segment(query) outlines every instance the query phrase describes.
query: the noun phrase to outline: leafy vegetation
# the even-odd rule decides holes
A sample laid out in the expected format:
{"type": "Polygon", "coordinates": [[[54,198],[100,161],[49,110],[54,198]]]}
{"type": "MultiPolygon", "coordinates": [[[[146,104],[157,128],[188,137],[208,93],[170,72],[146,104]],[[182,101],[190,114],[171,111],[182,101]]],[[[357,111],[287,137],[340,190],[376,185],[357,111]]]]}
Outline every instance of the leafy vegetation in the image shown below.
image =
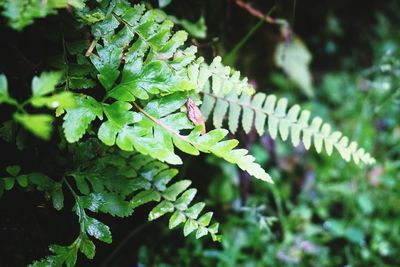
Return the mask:
{"type": "MultiPolygon", "coordinates": [[[[194,261],[207,266],[264,266],[284,264],[337,265],[366,263],[382,265],[396,260],[391,258],[397,243],[396,230],[389,232],[386,223],[387,213],[378,208],[378,198],[389,193],[388,210],[396,206],[396,195],[391,193],[397,182],[392,176],[399,167],[395,160],[398,150],[389,148],[398,142],[398,135],[391,135],[396,129],[398,63],[395,59],[397,39],[386,41],[396,35],[390,31],[389,21],[380,16],[376,32],[374,65],[364,72],[342,65],[343,72],[325,74],[320,83],[312,82],[311,57],[317,50],[310,52],[298,36],[293,37],[287,22],[267,16],[242,1],[235,1],[239,12],[247,12],[261,20],[280,30],[279,40],[272,58],[277,68],[271,70],[267,83],[280,90],[267,95],[257,83],[222,63],[224,55],[248,73],[248,62],[241,60],[243,49],[260,26],[259,21],[230,54],[220,47],[220,56],[207,54],[195,39],[189,44],[187,30],[193,38],[204,39],[212,21],[203,11],[195,18],[179,14],[186,9],[173,1],[158,1],[159,10],[151,2],[139,4],[119,0],[115,1],[0,1],[5,22],[4,31],[18,30],[10,34],[11,51],[17,51],[15,58],[24,58],[13,38],[29,38],[28,30],[43,36],[38,47],[49,47],[41,52],[40,67],[33,65],[33,75],[15,60],[2,64],[0,79],[0,101],[2,112],[0,135],[5,148],[16,155],[4,160],[0,189],[4,201],[14,196],[41,193],[63,217],[70,209],[78,226],[67,237],[49,240],[49,257],[41,247],[40,252],[23,259],[23,264],[34,266],[71,266],[85,264],[82,254],[89,260],[99,258],[106,267],[131,239],[146,227],[145,218],[150,222],[169,214],[168,229],[182,225],[184,240],[175,231],[164,232],[165,227],[146,232],[151,236],[171,239],[181,245],[176,251],[169,247],[159,251],[154,238],[138,242],[134,260],[139,264],[162,266],[192,265],[194,261]],[[117,239],[126,236],[106,259],[102,253],[103,243],[113,243],[118,217],[131,224],[124,233],[118,232],[117,239]],[[193,156],[201,160],[205,159],[212,168],[196,170],[202,163],[192,163],[193,156]],[[378,136],[374,124],[385,119],[385,132],[378,136]],[[302,153],[312,145],[319,154],[323,149],[328,153],[317,156],[302,153]],[[345,241],[345,251],[336,253],[333,248],[345,241]],[[279,135],[284,142],[290,137],[293,147],[276,139],[279,135]],[[361,91],[354,83],[354,77],[360,77],[361,91]],[[192,204],[199,190],[201,201],[192,204]],[[371,219],[378,213],[383,222],[371,219]],[[341,131],[335,131],[331,125],[340,125],[341,131]],[[344,99],[352,99],[351,103],[342,103],[344,99]],[[256,185],[249,192],[250,182],[256,185]],[[210,235],[211,239],[197,240],[210,235]],[[362,247],[354,250],[354,243],[362,247]]],[[[329,17],[331,35],[340,35],[340,27],[334,24],[334,18],[329,17]]],[[[4,264],[17,264],[15,259],[6,259],[4,264]]]]}

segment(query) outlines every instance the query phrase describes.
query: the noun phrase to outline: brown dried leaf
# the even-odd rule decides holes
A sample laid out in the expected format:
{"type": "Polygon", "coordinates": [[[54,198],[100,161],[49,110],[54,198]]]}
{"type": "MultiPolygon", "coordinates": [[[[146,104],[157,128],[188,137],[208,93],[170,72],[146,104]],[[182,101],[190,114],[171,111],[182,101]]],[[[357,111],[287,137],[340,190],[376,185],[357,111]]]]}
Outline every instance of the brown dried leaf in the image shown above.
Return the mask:
{"type": "Polygon", "coordinates": [[[202,127],[202,129],[201,134],[205,134],[206,130],[205,123],[205,121],[200,110],[191,98],[188,98],[186,104],[187,110],[187,114],[190,121],[193,122],[194,125],[201,125],[202,127]]]}

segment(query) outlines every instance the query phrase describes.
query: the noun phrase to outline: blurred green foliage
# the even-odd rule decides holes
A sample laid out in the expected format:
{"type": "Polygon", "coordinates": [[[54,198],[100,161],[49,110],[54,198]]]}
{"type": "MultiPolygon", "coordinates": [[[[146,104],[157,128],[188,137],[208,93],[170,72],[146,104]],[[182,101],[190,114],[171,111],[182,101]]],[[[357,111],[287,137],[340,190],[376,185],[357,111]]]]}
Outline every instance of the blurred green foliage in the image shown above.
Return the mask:
{"type": "MultiPolygon", "coordinates": [[[[370,41],[363,47],[356,48],[349,43],[345,44],[358,52],[349,55],[341,52],[340,43],[350,34],[344,26],[349,18],[332,13],[328,16],[324,27],[304,41],[314,47],[318,45],[318,52],[310,48],[311,52],[326,59],[335,54],[335,63],[327,68],[320,61],[311,66],[315,77],[315,97],[305,100],[301,89],[290,81],[277,69],[269,73],[269,82],[276,92],[296,102],[305,101],[302,105],[329,122],[339,125],[344,133],[359,141],[360,145],[372,152],[378,163],[369,169],[359,169],[353,164],[345,165],[337,155],[330,157],[313,153],[305,154],[303,147],[298,147],[294,154],[287,143],[279,142],[274,143],[266,136],[254,142],[251,150],[260,164],[270,166],[269,170],[277,185],[272,187],[253,180],[246,203],[240,201],[240,172],[210,156],[207,160],[220,168],[219,173],[213,176],[208,187],[208,203],[215,206],[214,210],[222,209],[221,216],[223,241],[220,247],[211,246],[207,243],[189,239],[182,245],[174,248],[153,250],[147,245],[142,246],[139,252],[139,262],[146,266],[348,266],[400,266],[398,255],[400,244],[400,195],[399,190],[400,156],[400,36],[396,26],[400,20],[387,15],[387,9],[399,10],[399,4],[390,1],[374,14],[374,21],[366,36],[360,37],[370,41]]],[[[248,63],[245,57],[252,57],[245,46],[243,53],[237,55],[236,61],[238,65],[242,64],[249,69],[258,63],[248,63]]],[[[262,41],[253,37],[253,42],[262,41]]],[[[308,19],[298,17],[296,21],[308,19]]]]}
{"type": "MultiPolygon", "coordinates": [[[[280,25],[263,24],[258,27],[260,19],[252,17],[248,12],[236,6],[234,1],[197,1],[159,0],[148,3],[162,8],[177,24],[176,28],[183,28],[191,34],[191,41],[206,59],[222,54],[248,77],[260,93],[272,93],[301,105],[339,128],[373,155],[378,162],[371,167],[359,168],[354,163],[345,163],[337,153],[329,157],[325,153],[306,152],[302,144],[293,149],[289,143],[272,140],[267,134],[257,139],[253,130],[248,136],[239,131],[235,136],[256,157],[256,161],[270,173],[276,184],[272,186],[257,180],[249,180],[247,174],[213,156],[198,159],[194,162],[188,155],[180,172],[181,177],[191,177],[200,197],[218,220],[223,238],[221,243],[212,243],[210,239],[198,240],[192,235],[184,239],[179,232],[166,230],[167,219],[158,223],[144,223],[147,213],[135,208],[135,217],[125,224],[117,219],[107,219],[107,223],[115,229],[114,244],[106,248],[100,243],[96,243],[98,258],[92,264],[99,266],[263,266],[399,266],[398,252],[400,245],[400,195],[399,191],[400,155],[400,34],[397,26],[400,22],[397,12],[400,8],[396,0],[386,1],[371,0],[364,4],[343,0],[333,2],[313,1],[298,1],[295,7],[291,1],[254,1],[253,5],[265,14],[276,4],[276,10],[270,14],[289,22],[303,51],[302,62],[291,61],[300,71],[290,74],[294,70],[283,61],[276,65],[274,60],[278,43],[280,54],[287,57],[292,39],[282,38],[280,25]]],[[[33,186],[31,176],[20,173],[20,168],[15,165],[6,169],[8,175],[0,185],[0,191],[33,186]]],[[[13,24],[16,30],[32,23],[34,19],[56,12],[60,7],[82,1],[48,1],[63,3],[21,20],[23,24],[13,24]]],[[[11,14],[3,3],[3,11],[11,22],[20,16],[21,8],[11,14]]],[[[44,215],[43,225],[57,228],[53,233],[59,233],[58,225],[44,215]]],[[[80,89],[91,88],[93,81],[79,78],[80,89]]],[[[87,239],[82,233],[71,245],[77,250],[76,243],[87,239]]],[[[0,92],[6,92],[5,78],[0,77],[0,92]]],[[[67,254],[62,247],[52,247],[61,255],[67,254]]],[[[74,231],[66,227],[63,240],[74,231]]],[[[52,195],[54,207],[62,205],[52,195]]],[[[88,255],[93,258],[94,252],[89,244],[88,255]]],[[[86,266],[84,262],[79,258],[77,266],[86,266]]],[[[29,235],[28,246],[36,239],[29,235]]],[[[69,80],[70,87],[74,87],[74,80],[69,80]]],[[[33,251],[35,257],[43,251],[33,251]]],[[[6,203],[12,203],[13,198],[8,198],[6,203]]],[[[95,12],[90,18],[97,20],[95,12]]],[[[106,175],[116,175],[114,170],[106,175]]],[[[108,165],[114,161],[104,160],[108,165]]],[[[3,126],[0,133],[7,131],[3,126]]]]}

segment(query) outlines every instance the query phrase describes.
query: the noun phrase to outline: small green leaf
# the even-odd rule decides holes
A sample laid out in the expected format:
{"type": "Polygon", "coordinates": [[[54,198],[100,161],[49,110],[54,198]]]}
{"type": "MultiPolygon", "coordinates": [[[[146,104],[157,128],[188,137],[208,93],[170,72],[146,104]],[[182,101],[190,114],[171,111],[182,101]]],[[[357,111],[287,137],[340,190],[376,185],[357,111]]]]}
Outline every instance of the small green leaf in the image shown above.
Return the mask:
{"type": "Polygon", "coordinates": [[[190,186],[191,182],[190,180],[183,180],[175,183],[166,189],[163,193],[164,198],[170,201],[175,201],[178,195],[188,188],[190,186]]]}
{"type": "Polygon", "coordinates": [[[14,140],[16,133],[15,124],[13,120],[9,120],[4,122],[0,128],[0,137],[7,142],[9,142],[9,143],[13,140],[14,140]]]}
{"type": "Polygon", "coordinates": [[[53,206],[56,210],[60,210],[63,208],[64,204],[64,197],[62,189],[62,184],[58,183],[57,183],[51,192],[51,194],[53,206]]]}
{"type": "Polygon", "coordinates": [[[66,246],[54,245],[50,245],[49,248],[50,251],[56,255],[49,256],[40,261],[36,261],[31,265],[28,266],[33,267],[38,267],[57,266],[61,266],[65,263],[66,267],[71,267],[75,265],[76,264],[77,254],[78,247],[74,246],[66,246]]]}
{"type": "Polygon", "coordinates": [[[88,184],[84,177],[80,175],[74,175],[75,180],[76,184],[76,185],[78,189],[82,194],[86,195],[90,193],[90,189],[88,184]]]}
{"type": "Polygon", "coordinates": [[[4,178],[4,184],[5,190],[9,191],[10,190],[14,187],[15,182],[15,178],[13,177],[8,177],[4,178]]]}
{"type": "Polygon", "coordinates": [[[28,130],[30,131],[37,136],[43,139],[49,139],[51,134],[52,128],[52,123],[54,119],[52,116],[45,114],[37,114],[33,115],[27,114],[15,113],[14,115],[14,119],[21,124],[28,130]]]}
{"type": "Polygon", "coordinates": [[[99,193],[91,193],[90,195],[82,197],[82,202],[84,207],[94,212],[98,212],[99,211],[110,214],[110,215],[115,216],[122,217],[126,217],[132,214],[133,210],[130,206],[129,202],[125,201],[123,197],[115,193],[108,193],[103,192],[99,193]]]}
{"type": "Polygon", "coordinates": [[[133,208],[135,208],[146,203],[153,201],[160,201],[161,197],[160,193],[154,190],[154,189],[150,189],[148,190],[142,191],[134,196],[130,202],[130,206],[133,208]]]}
{"type": "Polygon", "coordinates": [[[187,100],[187,96],[186,93],[182,92],[178,92],[165,96],[161,98],[155,98],[157,99],[151,101],[145,106],[144,110],[153,116],[158,118],[163,117],[172,113],[180,108],[185,104],[187,100]]]}
{"type": "Polygon", "coordinates": [[[8,173],[14,177],[18,175],[20,173],[21,167],[18,165],[11,165],[13,166],[8,166],[6,169],[7,173],[8,173]]]}
{"type": "Polygon", "coordinates": [[[158,0],[159,6],[161,8],[163,8],[169,5],[172,1],[173,0],[158,0]]]}
{"type": "Polygon", "coordinates": [[[311,61],[312,57],[310,53],[307,48],[301,40],[295,37],[290,43],[284,42],[279,43],[276,49],[275,56],[275,62],[277,66],[282,68],[289,77],[292,80],[297,83],[301,90],[308,96],[313,96],[314,94],[312,83],[312,77],[309,69],[309,65],[311,61]]]}
{"type": "Polygon", "coordinates": [[[211,212],[207,212],[198,219],[198,223],[205,227],[207,227],[209,224],[213,215],[213,213],[211,212]]]}
{"type": "Polygon", "coordinates": [[[185,224],[184,227],[184,236],[187,236],[192,232],[198,228],[198,225],[196,221],[192,219],[188,219],[185,224]]]}
{"type": "Polygon", "coordinates": [[[10,97],[8,91],[8,85],[6,76],[4,74],[0,74],[0,103],[6,102],[10,97]]]}
{"type": "Polygon", "coordinates": [[[184,210],[188,208],[186,207],[190,204],[197,192],[197,190],[193,188],[186,191],[175,201],[175,205],[177,209],[182,210],[184,210]]]}
{"type": "Polygon", "coordinates": [[[209,227],[208,230],[210,233],[215,234],[218,232],[219,224],[220,223],[215,223],[209,227]]]}
{"type": "Polygon", "coordinates": [[[189,154],[194,155],[196,156],[200,154],[198,150],[186,141],[183,140],[178,137],[174,136],[173,137],[173,142],[176,147],[182,151],[189,154]]]}
{"type": "Polygon", "coordinates": [[[63,125],[65,136],[68,142],[72,143],[78,141],[82,137],[93,120],[97,117],[102,119],[103,115],[103,110],[101,105],[93,98],[89,96],[85,97],[80,97],[76,99],[76,108],[66,109],[66,114],[64,117],[64,121],[63,125]]]}
{"type": "Polygon", "coordinates": [[[207,37],[207,27],[206,25],[204,16],[202,16],[196,21],[195,22],[189,21],[185,19],[177,19],[176,17],[170,16],[168,17],[174,22],[178,24],[181,24],[184,29],[193,37],[202,39],[206,37],[207,37]]]}
{"type": "Polygon", "coordinates": [[[207,235],[207,232],[208,234],[207,228],[203,227],[204,226],[199,226],[199,227],[196,232],[196,239],[198,239],[206,235],[207,235]]]}
{"type": "Polygon", "coordinates": [[[195,204],[194,205],[185,211],[186,216],[187,216],[192,219],[197,219],[197,218],[202,210],[205,206],[205,203],[201,202],[195,204]]]}
{"type": "Polygon", "coordinates": [[[39,173],[30,173],[29,175],[28,173],[28,178],[29,182],[36,186],[38,190],[42,191],[47,190],[53,187],[54,185],[54,181],[47,176],[43,174],[39,173]]]}
{"type": "Polygon", "coordinates": [[[65,263],[67,267],[74,267],[76,263],[77,259],[77,248],[72,248],[70,249],[69,249],[67,254],[66,255],[65,259],[65,263]]]}
{"type": "Polygon", "coordinates": [[[97,220],[93,218],[89,217],[86,216],[86,217],[84,221],[84,226],[86,231],[89,235],[94,237],[106,243],[110,243],[112,242],[112,238],[110,230],[108,226],[97,220]]]}
{"type": "Polygon", "coordinates": [[[151,221],[156,219],[167,213],[175,211],[174,210],[174,206],[171,202],[167,201],[163,200],[165,201],[160,202],[157,206],[153,208],[149,214],[148,220],[151,221]]]}
{"type": "Polygon", "coordinates": [[[20,175],[16,177],[18,183],[21,187],[25,188],[28,184],[28,179],[27,175],[20,175]]]}
{"type": "Polygon", "coordinates": [[[212,238],[214,242],[221,242],[222,238],[222,236],[221,235],[211,234],[212,238]]]}
{"type": "Polygon", "coordinates": [[[93,259],[95,255],[95,246],[93,242],[85,235],[81,239],[81,240],[79,248],[82,253],[89,259],[93,259]]]}
{"type": "Polygon", "coordinates": [[[36,107],[41,107],[45,106],[52,109],[62,109],[71,108],[75,107],[75,99],[72,93],[70,92],[62,92],[60,93],[52,96],[44,97],[36,97],[31,100],[31,104],[36,107]]]}
{"type": "Polygon", "coordinates": [[[62,77],[62,73],[60,72],[43,72],[39,77],[35,76],[32,81],[32,92],[34,97],[41,96],[45,95],[55,90],[55,87],[62,77]]]}
{"type": "Polygon", "coordinates": [[[169,229],[171,229],[186,221],[186,217],[182,212],[177,210],[177,211],[174,212],[170,218],[169,223],[169,229]]]}

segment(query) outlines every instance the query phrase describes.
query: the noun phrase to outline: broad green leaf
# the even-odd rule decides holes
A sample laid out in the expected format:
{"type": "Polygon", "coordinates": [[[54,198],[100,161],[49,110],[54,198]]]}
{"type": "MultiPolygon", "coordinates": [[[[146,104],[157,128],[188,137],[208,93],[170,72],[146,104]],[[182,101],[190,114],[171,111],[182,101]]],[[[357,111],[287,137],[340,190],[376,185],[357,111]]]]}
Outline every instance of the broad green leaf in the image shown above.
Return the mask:
{"type": "Polygon", "coordinates": [[[7,173],[8,173],[13,176],[15,177],[16,176],[20,173],[21,167],[18,165],[11,165],[13,166],[8,166],[6,169],[7,173]]]}
{"type": "Polygon", "coordinates": [[[65,263],[67,267],[74,267],[76,263],[77,259],[77,248],[72,248],[70,249],[69,249],[67,254],[66,255],[65,259],[65,263]]]}
{"type": "Polygon", "coordinates": [[[68,142],[72,143],[78,141],[84,134],[92,121],[97,117],[102,120],[103,116],[103,110],[101,105],[93,98],[89,96],[85,97],[80,97],[76,99],[76,107],[70,109],[66,109],[66,114],[64,117],[64,121],[63,125],[65,136],[68,142]]]}
{"type": "Polygon", "coordinates": [[[110,215],[115,216],[122,217],[126,217],[132,214],[133,210],[130,206],[128,201],[125,201],[124,197],[121,196],[115,193],[107,193],[103,192],[101,193],[91,193],[90,195],[82,197],[82,202],[84,207],[94,212],[99,212],[99,211],[110,214],[110,215]]]}
{"type": "Polygon", "coordinates": [[[10,190],[14,187],[15,182],[15,178],[13,177],[5,177],[4,179],[3,177],[4,185],[5,190],[9,191],[10,190]]]}
{"type": "Polygon", "coordinates": [[[89,217],[86,216],[83,223],[86,231],[88,235],[92,236],[106,243],[110,243],[112,242],[112,238],[110,230],[108,226],[97,220],[93,218],[89,217]]]}
{"type": "Polygon", "coordinates": [[[312,78],[311,73],[309,69],[309,65],[312,58],[310,53],[302,41],[298,38],[294,38],[290,43],[283,42],[279,43],[275,51],[275,62],[277,66],[282,68],[292,81],[296,82],[300,88],[306,95],[310,97],[314,95],[312,83],[312,78]]]}
{"type": "Polygon", "coordinates": [[[132,151],[135,144],[135,139],[140,135],[131,125],[141,120],[142,116],[135,112],[129,111],[132,107],[129,103],[120,101],[116,101],[111,105],[104,107],[104,111],[106,115],[109,120],[104,122],[99,129],[98,136],[101,141],[106,144],[110,146],[116,144],[123,150],[128,151],[132,151]]]}
{"type": "Polygon", "coordinates": [[[30,131],[38,137],[42,138],[43,139],[49,139],[51,134],[52,128],[52,123],[54,119],[52,116],[45,114],[36,114],[32,115],[28,114],[15,113],[14,115],[14,119],[21,124],[28,130],[30,131]]]}
{"type": "MultiPolygon", "coordinates": [[[[120,73],[119,71],[120,59],[123,49],[122,47],[113,46],[111,47],[103,47],[97,42],[96,49],[98,56],[93,54],[89,57],[92,63],[98,71],[99,73],[97,76],[100,82],[108,92],[112,88],[114,84],[120,73]]],[[[112,23],[116,22],[116,19],[112,16],[110,16],[111,22],[112,23]]],[[[118,26],[117,22],[116,25],[114,23],[113,26],[118,26]]]]}
{"type": "MultiPolygon", "coordinates": [[[[77,258],[78,247],[74,246],[67,246],[51,245],[48,249],[57,255],[53,258],[57,258],[63,262],[64,262],[67,267],[71,267],[75,266],[77,258]]],[[[48,257],[49,260],[53,257],[48,257]]]]}
{"type": "Polygon", "coordinates": [[[177,92],[151,101],[145,106],[144,110],[150,114],[155,117],[160,118],[172,113],[177,110],[185,104],[187,100],[187,94],[183,92],[177,92]]]}
{"type": "Polygon", "coordinates": [[[74,180],[75,178],[76,185],[78,189],[82,194],[86,195],[90,193],[90,189],[88,184],[83,176],[79,175],[74,175],[74,180]]]}
{"type": "Polygon", "coordinates": [[[41,107],[45,106],[52,109],[61,108],[63,109],[76,107],[75,106],[75,100],[73,94],[70,92],[62,92],[60,93],[52,96],[44,97],[34,97],[31,101],[32,105],[36,107],[41,107]]]}
{"type": "Polygon", "coordinates": [[[79,249],[88,259],[93,259],[95,255],[95,246],[93,242],[85,235],[81,238],[79,249]]]}
{"type": "Polygon", "coordinates": [[[62,73],[60,72],[43,72],[39,77],[35,76],[32,81],[32,91],[33,97],[36,97],[43,96],[54,91],[56,86],[62,77],[62,73]]]}
{"type": "Polygon", "coordinates": [[[170,202],[165,200],[161,202],[157,205],[157,206],[153,208],[149,214],[148,220],[151,221],[156,219],[167,213],[175,211],[174,210],[174,205],[170,202]]]}
{"type": "Polygon", "coordinates": [[[49,256],[39,262],[35,262],[34,264],[29,266],[41,267],[48,266],[61,266],[65,263],[66,266],[69,267],[75,266],[77,258],[77,253],[78,247],[74,246],[66,246],[54,245],[50,245],[48,249],[56,255],[49,256]]]}
{"type": "Polygon", "coordinates": [[[193,127],[192,123],[190,122],[186,113],[179,112],[181,113],[175,113],[162,118],[159,120],[164,124],[170,126],[175,130],[192,129],[193,127]]]}
{"type": "Polygon", "coordinates": [[[28,179],[27,175],[20,175],[16,177],[16,179],[19,185],[24,188],[28,186],[28,179]]]}
{"type": "Polygon", "coordinates": [[[35,185],[38,190],[41,191],[45,191],[50,189],[54,186],[55,182],[47,176],[41,173],[31,173],[29,174],[28,175],[28,179],[31,184],[35,185]]]}
{"type": "Polygon", "coordinates": [[[133,101],[137,98],[142,99],[148,99],[149,97],[148,93],[152,94],[156,94],[160,92],[169,92],[172,90],[176,91],[181,90],[189,90],[194,88],[192,87],[187,87],[179,88],[178,80],[175,80],[171,71],[165,63],[160,61],[153,61],[143,66],[139,73],[132,71],[133,67],[128,64],[125,65],[122,75],[122,79],[120,84],[113,88],[109,95],[117,100],[126,101],[133,101]]]}

